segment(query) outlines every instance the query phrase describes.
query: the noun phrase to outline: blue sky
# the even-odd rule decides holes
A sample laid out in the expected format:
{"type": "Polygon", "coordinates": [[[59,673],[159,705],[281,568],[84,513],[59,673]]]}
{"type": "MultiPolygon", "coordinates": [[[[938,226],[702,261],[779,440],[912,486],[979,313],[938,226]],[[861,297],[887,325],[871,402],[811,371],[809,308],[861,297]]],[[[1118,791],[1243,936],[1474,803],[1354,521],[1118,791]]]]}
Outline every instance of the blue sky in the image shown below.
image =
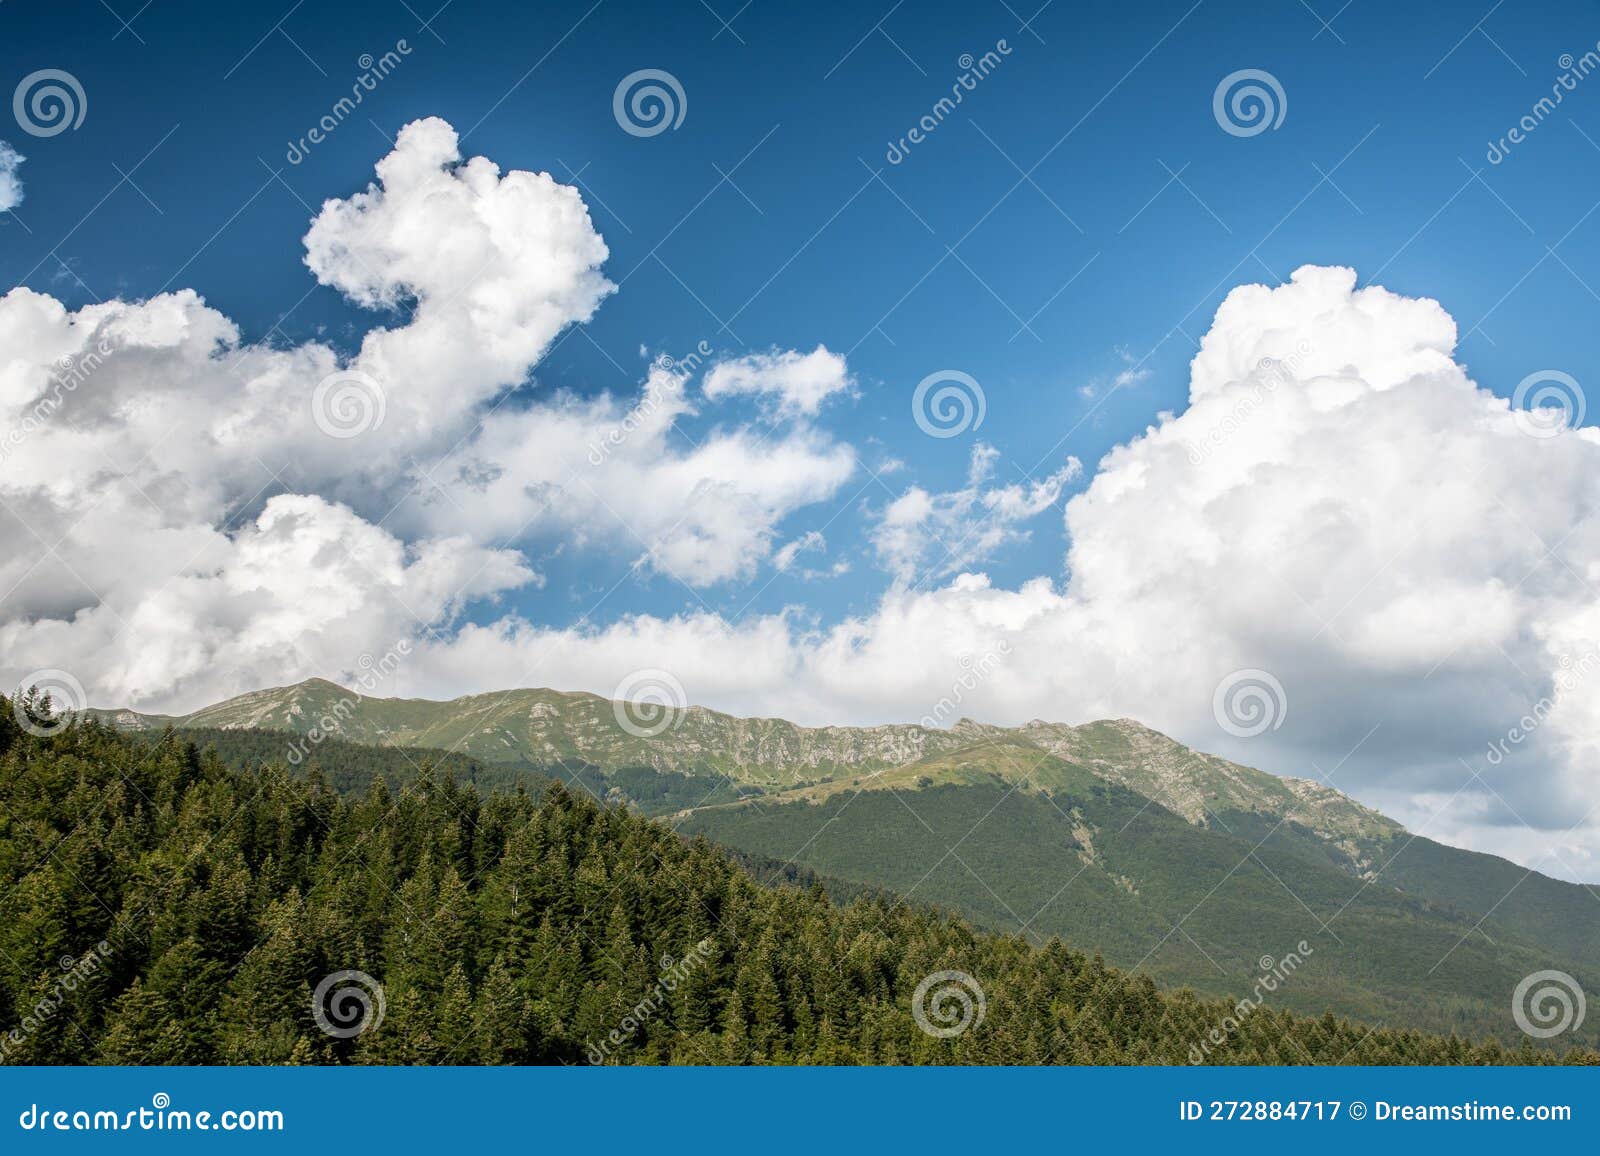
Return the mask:
{"type": "MultiPolygon", "coordinates": [[[[1120,644],[1103,625],[1143,614],[1135,589],[1185,528],[1122,507],[1104,456],[1190,406],[1191,363],[1206,332],[1281,356],[1281,334],[1310,334],[1320,374],[1387,386],[1395,349],[1448,347],[1431,314],[1396,305],[1400,337],[1368,348],[1363,323],[1328,322],[1351,297],[1332,282],[1291,306],[1278,336],[1255,329],[1277,306],[1239,307],[1231,329],[1212,319],[1239,285],[1281,286],[1300,265],[1346,266],[1400,298],[1432,298],[1455,320],[1454,371],[1503,399],[1532,374],[1557,369],[1576,383],[1597,380],[1600,80],[1583,78],[1496,164],[1485,156],[1600,38],[1593,5],[1482,6],[1323,0],[1256,5],[1181,2],[1094,8],[1057,3],[743,4],[371,2],[214,5],[110,0],[0,8],[0,76],[12,87],[44,68],[70,73],[85,94],[82,124],[52,135],[0,128],[19,153],[23,200],[0,219],[0,281],[53,297],[67,310],[194,289],[251,343],[288,351],[325,343],[352,359],[373,326],[404,326],[413,302],[363,308],[307,267],[303,238],[325,200],[360,194],[406,124],[436,116],[455,128],[462,152],[576,187],[610,253],[602,270],[616,287],[587,322],[565,326],[492,404],[507,413],[640,391],[652,358],[711,348],[710,362],[822,346],[845,359],[852,387],[767,444],[843,452],[849,475],[814,499],[782,502],[750,565],[705,581],[638,563],[639,543],[603,544],[598,521],[520,537],[484,532],[474,548],[515,550],[539,580],[503,580],[419,618],[441,648],[397,689],[444,695],[524,681],[609,691],[629,670],[667,668],[688,700],[815,721],[915,718],[986,629],[1019,629],[1069,602],[1098,626],[1081,651],[1116,659],[1092,695],[1035,667],[973,706],[988,718],[1134,713],[1195,743],[1283,772],[1350,765],[1343,787],[1408,818],[1448,811],[1444,836],[1526,857],[1578,800],[1599,797],[1580,721],[1518,748],[1502,783],[1482,753],[1561,677],[1553,647],[1587,645],[1573,608],[1588,594],[1592,463],[1515,445],[1513,476],[1490,493],[1439,438],[1490,419],[1424,405],[1387,429],[1393,447],[1350,479],[1352,493],[1414,454],[1437,454],[1438,468],[1333,514],[1312,548],[1295,535],[1336,505],[1318,477],[1294,483],[1306,511],[1251,547],[1285,563],[1269,584],[1306,623],[1179,630],[1120,644]],[[967,532],[1008,501],[1029,506],[962,566],[1007,595],[957,621],[894,597],[960,582],[955,571],[897,570],[883,544],[888,511],[912,489],[958,505],[945,531],[967,532]],[[1450,574],[1443,547],[1408,566],[1386,543],[1425,536],[1432,515],[1404,534],[1368,515],[1436,502],[1445,518],[1481,501],[1489,547],[1471,550],[1472,518],[1448,544],[1475,577],[1445,616],[1506,623],[1493,637],[1465,638],[1407,609],[1450,574]],[[1211,719],[1217,676],[1233,668],[1276,670],[1292,709],[1256,746],[1211,719]],[[970,374],[986,401],[982,427],[948,439],[925,436],[910,413],[916,384],[940,370],[970,374]],[[670,73],[684,94],[682,123],[652,136],[625,132],[612,107],[620,80],[643,68],[670,73]],[[1212,102],[1222,78],[1243,69],[1269,73],[1285,97],[1277,126],[1248,136],[1224,130],[1212,102]],[[893,623],[952,643],[942,652],[892,651],[929,672],[918,686],[889,690],[865,656],[893,623]],[[399,62],[324,141],[295,148],[368,65],[404,42],[399,62]],[[895,163],[887,153],[990,50],[999,63],[895,163]],[[461,629],[519,622],[518,662],[491,660],[461,629]],[[1067,501],[1079,493],[1084,587],[1070,587],[1067,501]],[[1505,609],[1537,567],[1552,571],[1526,588],[1564,609],[1505,609]],[[813,532],[826,542],[784,571],[773,558],[813,532]],[[1415,629],[1427,637],[1400,657],[1385,642],[1415,629]],[[1483,775],[1459,804],[1460,763],[1483,775]]],[[[115,647],[146,640],[89,683],[89,698],[184,708],[251,683],[348,672],[392,639],[387,624],[339,634],[342,659],[319,649],[332,616],[208,680],[150,658],[181,651],[137,592],[116,605],[115,647]]],[[[97,662],[61,625],[102,602],[84,565],[68,564],[52,592],[26,593],[55,563],[39,532],[20,534],[5,672],[97,662]]],[[[771,395],[696,400],[670,432],[680,449],[775,426],[771,395]]],[[[293,470],[264,487],[208,489],[217,507],[189,528],[230,539],[297,481],[293,470]]],[[[449,528],[437,513],[392,523],[336,476],[307,491],[349,504],[413,553],[449,528]]],[[[183,631],[243,636],[249,611],[231,603],[183,631]]],[[[1218,586],[1166,582],[1159,596],[1210,607],[1218,586]]],[[[1341,434],[1327,429],[1274,464],[1313,458],[1341,434]]],[[[158,454],[139,498],[158,509],[166,492],[158,454]]],[[[1058,655],[1086,638],[1081,624],[1052,638],[1058,655]]],[[[1157,477],[1136,450],[1123,480],[1157,477]]],[[[1237,530],[1262,535],[1263,498],[1237,530]]],[[[207,394],[221,416],[244,386],[207,394]]],[[[63,502],[34,471],[35,499],[63,502]]]]}
{"type": "MultiPolygon", "coordinates": [[[[1593,45],[1593,9],[1577,3],[1484,14],[1450,5],[1349,4],[1327,28],[1308,6],[1175,3],[1096,9],[1050,4],[1025,29],[1002,3],[903,5],[886,15],[854,5],[748,5],[728,29],[704,6],[450,4],[423,30],[434,8],[400,3],[199,5],[155,2],[126,28],[98,2],[5,11],[7,77],[47,63],[78,75],[90,97],[82,129],[46,140],[20,139],[30,197],[4,235],[0,277],[50,291],[68,303],[192,286],[258,338],[276,325],[293,341],[324,333],[347,343],[373,320],[308,278],[297,242],[315,205],[361,187],[403,122],[438,114],[464,134],[464,151],[582,183],[621,290],[538,367],[539,386],[628,389],[644,367],[637,350],[688,351],[705,339],[721,352],[817,344],[847,352],[863,396],[833,420],[858,436],[878,437],[928,487],[956,485],[966,467],[964,445],[924,438],[904,420],[911,388],[930,371],[958,366],[983,381],[988,403],[983,434],[1021,469],[1074,453],[1088,465],[1186,396],[1188,360],[1223,294],[1245,280],[1281,280],[1303,262],[1349,264],[1398,292],[1438,297],[1462,324],[1461,356],[1481,384],[1504,391],[1545,362],[1592,372],[1597,302],[1565,267],[1593,268],[1600,221],[1581,223],[1600,172],[1600,100],[1582,95],[1498,167],[1484,153],[1552,82],[1560,54],[1593,45]],[[610,106],[615,81],[644,66],[672,71],[689,97],[681,128],[646,140],[619,131],[610,106]],[[1236,68],[1264,68],[1281,80],[1289,106],[1281,128],[1242,140],[1219,131],[1210,102],[1216,82],[1236,68]],[[414,51],[353,118],[296,167],[284,153],[349,87],[362,53],[380,53],[404,37],[414,51]],[[981,54],[1003,38],[1013,52],[954,115],[897,167],[884,153],[956,80],[961,53],[981,54]],[[1105,401],[1078,393],[1125,370],[1129,356],[1151,376],[1105,401]]],[[[990,569],[998,580],[1060,570],[1062,528],[1044,519],[990,569]]],[[[846,578],[803,592],[823,615],[869,608],[882,577],[860,565],[846,578]]],[[[531,598],[530,613],[565,616],[567,593],[607,587],[618,570],[604,562],[580,566],[531,598]]],[[[690,596],[661,577],[608,602],[596,614],[677,607],[690,596]]],[[[769,610],[798,595],[780,579],[755,604],[769,610]]],[[[729,589],[712,601],[737,610],[750,594],[729,589]]]]}

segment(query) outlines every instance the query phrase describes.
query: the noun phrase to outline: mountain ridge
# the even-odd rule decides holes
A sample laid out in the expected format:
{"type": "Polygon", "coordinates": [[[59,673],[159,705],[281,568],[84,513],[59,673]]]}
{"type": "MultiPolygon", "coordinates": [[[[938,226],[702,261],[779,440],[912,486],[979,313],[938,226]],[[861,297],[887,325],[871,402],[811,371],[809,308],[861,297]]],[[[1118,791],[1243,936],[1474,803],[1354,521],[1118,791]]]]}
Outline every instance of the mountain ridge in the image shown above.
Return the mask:
{"type": "Polygon", "coordinates": [[[1344,794],[1313,780],[1283,777],[1197,752],[1135,720],[1122,717],[1073,725],[1036,719],[1013,728],[962,718],[947,730],[910,723],[806,726],[775,717],[744,717],[699,706],[663,707],[641,736],[627,730],[628,704],[588,692],[529,687],[459,696],[446,700],[370,696],[315,677],[299,683],[248,692],[184,715],[144,714],[127,708],[85,712],[109,724],[133,730],[168,726],[330,731],[352,741],[456,750],[487,761],[545,763],[576,759],[605,770],[641,765],[692,776],[710,773],[766,789],[800,787],[840,775],[857,776],[952,752],[982,739],[1020,735],[1042,752],[1080,763],[1164,805],[1199,826],[1217,809],[1270,810],[1329,836],[1374,838],[1403,831],[1402,826],[1344,794]],[[1113,757],[1118,746],[1136,759],[1113,757]]]}

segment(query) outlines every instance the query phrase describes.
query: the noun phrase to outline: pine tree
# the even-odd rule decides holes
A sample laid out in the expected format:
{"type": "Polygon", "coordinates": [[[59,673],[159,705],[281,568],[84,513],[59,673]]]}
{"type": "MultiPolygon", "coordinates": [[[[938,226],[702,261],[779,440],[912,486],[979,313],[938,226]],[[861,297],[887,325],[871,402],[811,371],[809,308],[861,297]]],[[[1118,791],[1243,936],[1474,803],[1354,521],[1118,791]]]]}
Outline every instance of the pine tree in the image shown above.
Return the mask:
{"type": "Polygon", "coordinates": [[[136,977],[128,991],[118,1000],[100,1050],[101,1062],[132,1066],[148,1066],[198,1063],[204,1054],[198,1042],[190,1038],[181,1025],[176,1008],[136,977]]]}

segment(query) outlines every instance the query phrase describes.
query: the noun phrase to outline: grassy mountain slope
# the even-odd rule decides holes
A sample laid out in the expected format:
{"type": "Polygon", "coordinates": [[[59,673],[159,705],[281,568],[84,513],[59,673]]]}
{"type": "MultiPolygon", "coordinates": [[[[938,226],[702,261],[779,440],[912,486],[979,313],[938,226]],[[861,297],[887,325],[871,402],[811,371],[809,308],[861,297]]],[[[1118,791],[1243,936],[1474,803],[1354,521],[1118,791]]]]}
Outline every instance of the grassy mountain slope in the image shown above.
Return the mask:
{"type": "Polygon", "coordinates": [[[1560,882],[1494,856],[1449,847],[1425,838],[1409,836],[1397,844],[1394,853],[1374,876],[1377,882],[1430,896],[1471,916],[1501,926],[1528,941],[1547,945],[1573,958],[1600,959],[1600,885],[1560,882]]]}
{"type": "Polygon", "coordinates": [[[623,726],[629,708],[592,694],[526,688],[443,701],[364,697],[324,680],[315,679],[293,686],[253,692],[184,716],[141,715],[131,711],[91,712],[114,725],[147,729],[160,727],[265,728],[306,733],[314,728],[333,729],[347,740],[454,750],[489,762],[582,762],[607,770],[636,765],[694,775],[718,775],[758,785],[793,785],[836,773],[875,769],[910,762],[928,752],[962,745],[946,732],[911,725],[805,728],[780,719],[743,719],[697,707],[668,711],[665,721],[641,717],[638,729],[662,731],[652,737],[640,737],[623,726]]]}
{"type": "Polygon", "coordinates": [[[1153,800],[1194,824],[1228,826],[1224,818],[1231,813],[1266,815],[1315,834],[1325,845],[1324,852],[1354,874],[1363,875],[1373,870],[1375,854],[1396,836],[1405,834],[1400,825],[1331,788],[1310,780],[1275,776],[1190,749],[1134,721],[1125,719],[1090,723],[1075,727],[1033,721],[1018,729],[1019,736],[1050,753],[1078,763],[1153,800]]]}
{"type": "Polygon", "coordinates": [[[1278,837],[1288,824],[1229,832],[1216,823],[1201,827],[1129,788],[1014,740],[982,744],[874,776],[777,793],[746,803],[701,808],[675,817],[682,830],[793,861],[842,879],[868,881],[961,911],[985,927],[1096,945],[1113,962],[1149,973],[1163,983],[1218,994],[1249,988],[1266,958],[1279,959],[1303,940],[1314,949],[1307,965],[1274,998],[1284,1006],[1308,1012],[1327,1008],[1375,1022],[1484,1035],[1511,1029],[1510,992],[1528,972],[1558,966],[1593,983],[1600,979],[1588,955],[1553,948],[1508,921],[1480,918],[1458,907],[1354,877],[1321,854],[1314,836],[1278,837]]]}

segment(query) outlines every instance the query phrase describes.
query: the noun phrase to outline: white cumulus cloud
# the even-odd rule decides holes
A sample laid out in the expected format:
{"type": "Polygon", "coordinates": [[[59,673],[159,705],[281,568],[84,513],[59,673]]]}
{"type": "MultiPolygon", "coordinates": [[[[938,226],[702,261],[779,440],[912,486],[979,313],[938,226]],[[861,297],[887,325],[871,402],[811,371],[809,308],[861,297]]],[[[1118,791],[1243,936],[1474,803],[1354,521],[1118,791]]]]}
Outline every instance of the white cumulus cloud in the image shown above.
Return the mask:
{"type": "Polygon", "coordinates": [[[11,685],[48,666],[76,670],[96,702],[187,710],[222,693],[319,674],[335,676],[400,638],[448,635],[468,605],[541,580],[521,551],[533,543],[602,549],[700,586],[750,573],[770,554],[780,521],[796,508],[830,496],[855,469],[854,451],[804,423],[720,426],[697,444],[672,426],[690,410],[683,375],[653,369],[635,397],[582,397],[527,389],[528,376],[565,326],[584,323],[613,288],[600,271],[608,253],[577,191],[537,172],[502,172],[484,157],[462,160],[453,128],[435,118],[406,125],[367,190],[326,202],[305,235],[306,264],[316,278],[361,305],[397,314],[369,330],[349,359],[319,341],[284,347],[244,341],[237,325],[191,290],[70,309],[52,296],[20,287],[0,298],[0,670],[11,685]]]}
{"type": "Polygon", "coordinates": [[[743,394],[764,396],[775,401],[780,414],[815,416],[828,397],[851,390],[853,383],[844,358],[820,345],[808,355],[793,351],[773,351],[717,363],[706,375],[703,387],[706,397],[714,399],[743,394]]]}
{"type": "Polygon", "coordinates": [[[0,140],[0,212],[7,212],[17,207],[23,201],[23,188],[18,169],[25,158],[20,154],[7,142],[0,140]]]}

